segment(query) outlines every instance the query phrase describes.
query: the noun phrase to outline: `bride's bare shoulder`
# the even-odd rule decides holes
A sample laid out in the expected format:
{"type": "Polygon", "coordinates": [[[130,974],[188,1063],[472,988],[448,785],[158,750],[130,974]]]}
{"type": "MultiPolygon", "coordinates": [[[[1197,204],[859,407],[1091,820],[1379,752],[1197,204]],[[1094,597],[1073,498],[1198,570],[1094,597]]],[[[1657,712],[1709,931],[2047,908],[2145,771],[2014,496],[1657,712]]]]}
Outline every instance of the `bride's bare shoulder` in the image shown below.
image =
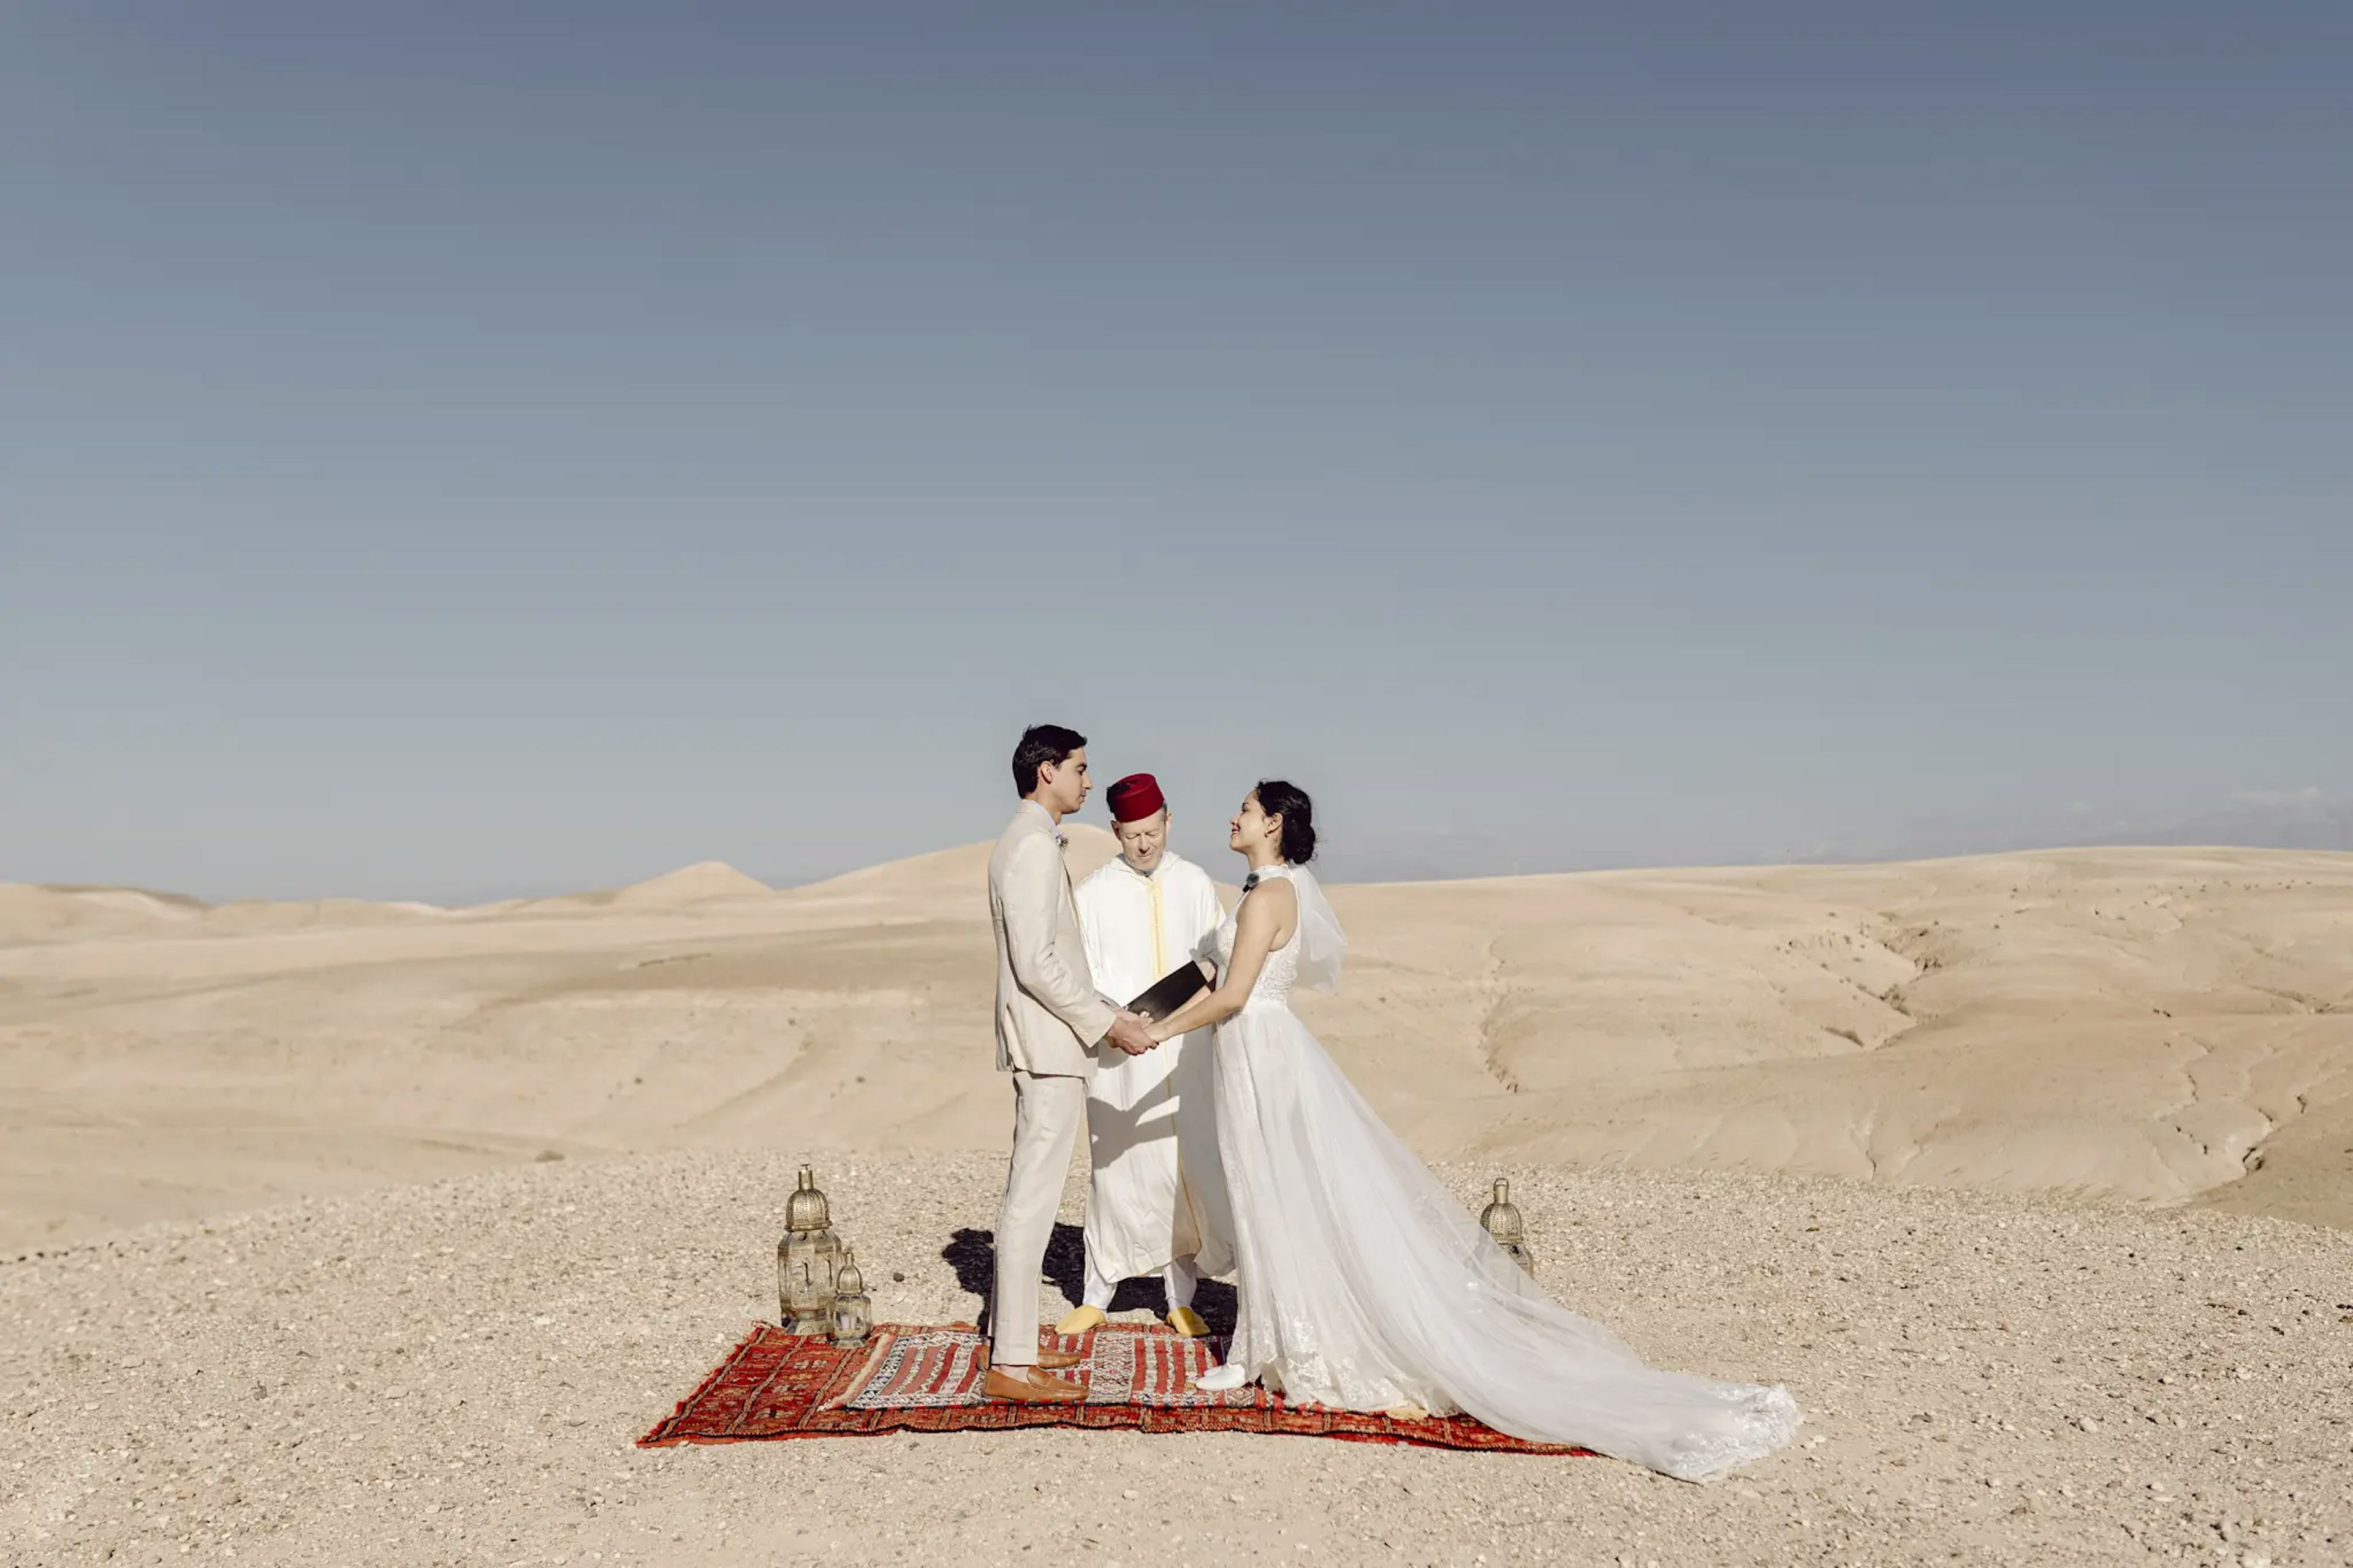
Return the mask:
{"type": "Polygon", "coordinates": [[[1238,910],[1238,921],[1257,923],[1271,921],[1285,929],[1295,918],[1298,907],[1297,892],[1286,878],[1270,877],[1246,893],[1238,910]]]}

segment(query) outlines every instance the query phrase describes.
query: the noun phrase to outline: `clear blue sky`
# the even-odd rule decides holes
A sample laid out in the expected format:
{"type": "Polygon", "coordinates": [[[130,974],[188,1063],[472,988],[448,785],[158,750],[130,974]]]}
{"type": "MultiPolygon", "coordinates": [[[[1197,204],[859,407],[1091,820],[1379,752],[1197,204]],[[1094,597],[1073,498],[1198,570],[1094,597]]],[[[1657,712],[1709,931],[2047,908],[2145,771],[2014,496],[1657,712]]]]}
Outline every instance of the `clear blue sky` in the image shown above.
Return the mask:
{"type": "Polygon", "coordinates": [[[0,879],[131,881],[219,896],[332,893],[453,899],[608,884],[712,857],[785,880],[992,834],[1011,804],[1005,754],[1031,719],[1087,730],[1100,773],[1157,770],[1177,800],[1179,846],[1223,869],[1221,822],[1250,779],[1281,772],[1318,795],[1335,877],[1932,851],[2228,823],[2244,837],[2353,821],[2353,6],[2150,5],[1645,6],[227,4],[14,5],[0,28],[0,879]]]}

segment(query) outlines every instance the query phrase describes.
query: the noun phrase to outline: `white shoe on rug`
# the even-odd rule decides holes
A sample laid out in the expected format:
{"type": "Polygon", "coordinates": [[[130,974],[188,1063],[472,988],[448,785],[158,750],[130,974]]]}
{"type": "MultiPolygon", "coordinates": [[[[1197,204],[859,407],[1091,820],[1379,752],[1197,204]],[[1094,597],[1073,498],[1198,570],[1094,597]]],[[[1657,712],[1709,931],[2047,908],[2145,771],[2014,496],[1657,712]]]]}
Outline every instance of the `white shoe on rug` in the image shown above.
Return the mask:
{"type": "Polygon", "coordinates": [[[1228,1363],[1208,1370],[1194,1380],[1194,1387],[1206,1392],[1219,1393],[1238,1390],[1250,1381],[1244,1368],[1235,1363],[1228,1363]]]}

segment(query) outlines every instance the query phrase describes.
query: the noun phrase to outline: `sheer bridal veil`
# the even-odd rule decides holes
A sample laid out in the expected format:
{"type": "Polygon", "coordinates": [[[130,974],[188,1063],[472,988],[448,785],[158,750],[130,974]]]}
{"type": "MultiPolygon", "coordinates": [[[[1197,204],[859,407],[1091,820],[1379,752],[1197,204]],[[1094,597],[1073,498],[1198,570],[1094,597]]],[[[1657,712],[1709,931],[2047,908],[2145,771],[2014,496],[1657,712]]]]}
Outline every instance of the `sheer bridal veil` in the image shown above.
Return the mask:
{"type": "Polygon", "coordinates": [[[1325,992],[1336,992],[1347,947],[1347,938],[1314,874],[1303,868],[1292,867],[1288,876],[1297,898],[1300,943],[1298,977],[1301,982],[1325,992]]]}

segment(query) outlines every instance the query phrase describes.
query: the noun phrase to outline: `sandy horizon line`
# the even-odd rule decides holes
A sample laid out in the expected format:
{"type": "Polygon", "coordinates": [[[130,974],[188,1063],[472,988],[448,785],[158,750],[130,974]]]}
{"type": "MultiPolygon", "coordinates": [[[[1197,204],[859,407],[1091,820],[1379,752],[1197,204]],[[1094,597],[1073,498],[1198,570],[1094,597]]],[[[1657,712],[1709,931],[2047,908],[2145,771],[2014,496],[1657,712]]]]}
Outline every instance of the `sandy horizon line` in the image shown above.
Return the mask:
{"type": "MultiPolygon", "coordinates": [[[[629,882],[606,886],[560,888],[457,898],[426,898],[332,891],[291,894],[254,893],[216,898],[134,881],[26,880],[0,877],[0,890],[67,895],[134,895],[199,912],[258,905],[361,905],[458,914],[658,889],[689,878],[732,879],[743,896],[807,892],[835,883],[979,849],[990,840],[975,840],[892,858],[797,881],[760,877],[717,858],[693,861],[629,882]]],[[[1567,867],[1555,869],[1466,874],[1461,876],[1345,879],[1323,876],[1327,886],[1360,889],[1399,889],[1524,882],[1577,878],[1762,874],[1791,869],[1927,868],[2022,857],[2044,858],[2156,851],[2184,854],[2285,853],[2353,858],[2353,850],[2308,849],[2231,842],[2166,843],[2121,841],[2017,847],[1919,857],[1807,858],[1567,867]]],[[[1065,823],[1064,833],[1112,841],[1111,832],[1092,824],[1065,823]]],[[[1219,879],[1221,885],[1238,886],[1239,879],[1219,879]]]]}

